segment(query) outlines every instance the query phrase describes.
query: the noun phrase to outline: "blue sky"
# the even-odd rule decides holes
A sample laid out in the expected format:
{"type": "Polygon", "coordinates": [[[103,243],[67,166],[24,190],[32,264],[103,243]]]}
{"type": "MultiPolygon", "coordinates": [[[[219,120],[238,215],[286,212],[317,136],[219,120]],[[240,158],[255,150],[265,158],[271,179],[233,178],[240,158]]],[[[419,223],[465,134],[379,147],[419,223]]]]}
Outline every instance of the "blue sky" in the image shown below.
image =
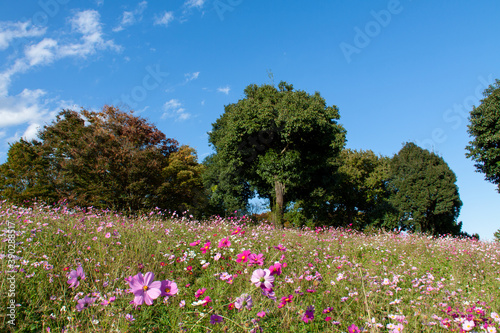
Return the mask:
{"type": "Polygon", "coordinates": [[[500,2],[494,0],[441,2],[403,0],[369,1],[348,0],[312,2],[298,1],[219,0],[117,1],[42,0],[1,2],[0,7],[0,163],[5,161],[10,141],[35,138],[38,127],[51,122],[62,108],[99,110],[104,104],[112,104],[145,117],[167,135],[195,148],[200,160],[212,152],[207,135],[212,123],[224,112],[224,106],[242,99],[246,85],[271,83],[268,72],[273,72],[275,85],[282,80],[310,93],[320,92],[329,105],[339,106],[341,124],[347,129],[347,148],[370,150],[389,157],[400,150],[404,142],[412,141],[442,156],[456,174],[460,194],[463,204],[459,221],[463,221],[465,231],[478,234],[488,240],[500,226],[500,195],[465,156],[465,147],[470,139],[467,134],[468,114],[474,105],[478,106],[482,91],[500,75],[498,25],[500,2]]]}

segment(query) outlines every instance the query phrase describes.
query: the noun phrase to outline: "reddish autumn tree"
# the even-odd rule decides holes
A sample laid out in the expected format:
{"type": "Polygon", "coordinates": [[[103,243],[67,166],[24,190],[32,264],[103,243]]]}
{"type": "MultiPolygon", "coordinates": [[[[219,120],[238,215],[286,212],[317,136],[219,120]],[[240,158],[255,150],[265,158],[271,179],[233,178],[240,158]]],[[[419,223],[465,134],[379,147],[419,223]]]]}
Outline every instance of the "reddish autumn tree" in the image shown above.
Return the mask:
{"type": "MultiPolygon", "coordinates": [[[[153,125],[142,118],[110,106],[104,106],[101,111],[84,110],[77,112],[70,110],[62,110],[50,125],[45,126],[38,134],[39,140],[32,143],[34,154],[45,163],[46,177],[53,186],[54,197],[68,200],[71,204],[121,210],[134,210],[154,207],[171,208],[176,209],[176,207],[165,207],[167,192],[158,190],[165,181],[163,171],[168,165],[170,155],[178,150],[178,142],[167,137],[153,125]]],[[[5,188],[0,190],[4,198],[6,194],[5,188]]]]}

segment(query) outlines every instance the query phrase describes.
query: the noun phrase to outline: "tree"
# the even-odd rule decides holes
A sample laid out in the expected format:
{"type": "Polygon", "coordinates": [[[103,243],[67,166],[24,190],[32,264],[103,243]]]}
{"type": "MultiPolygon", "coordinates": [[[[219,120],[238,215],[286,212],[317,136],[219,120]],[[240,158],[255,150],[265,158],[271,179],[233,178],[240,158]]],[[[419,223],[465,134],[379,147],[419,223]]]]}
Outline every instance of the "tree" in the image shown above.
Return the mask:
{"type": "Polygon", "coordinates": [[[397,221],[402,229],[435,234],[452,234],[456,235],[460,233],[462,224],[456,222],[462,203],[459,197],[458,188],[455,183],[456,176],[443,159],[435,154],[423,149],[412,143],[406,143],[402,149],[393,157],[391,164],[391,178],[390,183],[393,193],[390,198],[390,202],[397,211],[397,221]]]}
{"type": "Polygon", "coordinates": [[[375,155],[371,150],[364,151],[362,150],[358,151],[345,148],[342,152],[338,161],[339,167],[335,176],[336,184],[332,189],[328,199],[331,209],[331,219],[336,226],[350,226],[356,229],[363,229],[370,225],[379,227],[383,226],[388,228],[392,227],[384,223],[384,216],[393,209],[388,202],[390,192],[387,185],[390,175],[390,158],[375,155]]]}
{"type": "Polygon", "coordinates": [[[179,151],[177,141],[168,138],[154,126],[144,119],[110,106],[105,106],[100,112],[83,110],[79,113],[71,110],[62,110],[50,125],[45,126],[38,134],[40,140],[29,143],[22,141],[13,145],[9,151],[9,160],[0,169],[0,194],[7,199],[43,196],[56,200],[67,199],[70,205],[89,206],[126,211],[132,211],[157,207],[174,210],[192,208],[195,202],[203,202],[200,197],[204,190],[202,185],[201,174],[203,167],[197,164],[194,149],[184,146],[179,151]]]}
{"type": "Polygon", "coordinates": [[[296,201],[306,197],[319,188],[325,185],[324,181],[331,175],[331,162],[339,153],[345,143],[345,130],[337,122],[339,115],[337,107],[333,106],[328,107],[318,92],[312,95],[300,90],[294,91],[293,86],[281,81],[277,88],[271,85],[250,85],[244,90],[245,98],[226,106],[224,114],[213,124],[213,129],[209,134],[209,141],[216,151],[220,175],[234,174],[252,189],[257,191],[260,197],[269,199],[273,207],[275,223],[280,224],[288,202],[296,201]]]}
{"type": "Polygon", "coordinates": [[[470,114],[470,123],[468,126],[468,133],[474,138],[466,148],[468,150],[467,157],[475,161],[475,166],[478,172],[484,173],[487,180],[497,185],[497,191],[500,191],[500,80],[497,79],[495,84],[489,86],[483,93],[485,97],[477,108],[474,107],[470,114]]]}

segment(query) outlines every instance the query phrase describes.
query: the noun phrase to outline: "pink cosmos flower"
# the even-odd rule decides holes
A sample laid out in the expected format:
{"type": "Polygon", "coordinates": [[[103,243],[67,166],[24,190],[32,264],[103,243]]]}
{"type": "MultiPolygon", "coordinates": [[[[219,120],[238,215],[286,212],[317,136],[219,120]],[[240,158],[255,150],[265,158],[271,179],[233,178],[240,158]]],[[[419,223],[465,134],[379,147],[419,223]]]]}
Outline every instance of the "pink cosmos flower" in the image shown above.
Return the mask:
{"type": "Polygon", "coordinates": [[[247,250],[244,251],[237,255],[237,260],[235,260],[239,263],[244,262],[242,263],[246,263],[248,260],[251,253],[251,251],[247,250]]]}
{"type": "Polygon", "coordinates": [[[257,264],[255,265],[263,266],[264,262],[264,259],[263,254],[253,254],[253,253],[249,255],[249,265],[252,265],[257,264]]]}
{"type": "Polygon", "coordinates": [[[209,241],[199,250],[204,254],[210,249],[211,242],[209,241]]]}
{"type": "Polygon", "coordinates": [[[189,244],[191,246],[197,246],[201,241],[202,240],[198,240],[189,244]]]}
{"type": "Polygon", "coordinates": [[[257,287],[265,288],[267,289],[271,289],[273,288],[274,276],[271,276],[269,269],[258,269],[253,272],[251,279],[251,282],[257,287]]]}
{"type": "Polygon", "coordinates": [[[221,239],[218,245],[219,248],[229,247],[231,244],[231,243],[228,237],[221,239]]]}
{"type": "Polygon", "coordinates": [[[135,297],[133,301],[134,305],[142,305],[144,302],[148,305],[152,305],[154,299],[158,298],[162,293],[160,289],[162,284],[160,281],[153,281],[155,275],[151,272],[146,273],[144,277],[140,272],[136,275],[135,275],[129,283],[131,290],[135,297]]]}
{"type": "Polygon", "coordinates": [[[354,324],[352,324],[352,325],[348,327],[348,333],[359,333],[361,332],[359,328],[360,327],[358,327],[354,324]]]}
{"type": "Polygon", "coordinates": [[[110,238],[111,237],[111,233],[109,232],[105,234],[105,238],[110,238]]]}
{"type": "Polygon", "coordinates": [[[76,302],[78,303],[76,306],[77,311],[82,311],[88,305],[90,305],[94,303],[96,299],[97,298],[90,298],[87,296],[84,297],[86,298],[80,299],[76,302]]]}
{"type": "Polygon", "coordinates": [[[195,294],[195,298],[197,298],[201,297],[206,290],[206,288],[200,288],[202,289],[198,289],[195,294]]]}
{"type": "Polygon", "coordinates": [[[262,312],[258,312],[256,315],[259,317],[263,318],[266,314],[266,312],[264,311],[260,311],[262,312]]]}
{"type": "Polygon", "coordinates": [[[66,282],[71,285],[68,287],[73,288],[74,288],[78,287],[79,283],[80,283],[78,278],[80,278],[82,280],[86,279],[85,278],[85,274],[82,267],[81,266],[77,266],[79,267],[75,270],[72,270],[69,274],[69,280],[66,282]]]}
{"type": "Polygon", "coordinates": [[[161,280],[161,286],[160,291],[161,289],[161,295],[159,296],[169,297],[174,295],[178,293],[178,288],[176,283],[172,281],[167,280],[163,280],[162,282],[161,280]]]}
{"type": "Polygon", "coordinates": [[[241,227],[236,227],[235,230],[230,234],[233,235],[237,234],[241,231],[241,227]]]}
{"type": "Polygon", "coordinates": [[[271,273],[271,275],[281,275],[282,271],[282,265],[279,263],[275,263],[275,264],[270,266],[269,269],[271,273]]]}

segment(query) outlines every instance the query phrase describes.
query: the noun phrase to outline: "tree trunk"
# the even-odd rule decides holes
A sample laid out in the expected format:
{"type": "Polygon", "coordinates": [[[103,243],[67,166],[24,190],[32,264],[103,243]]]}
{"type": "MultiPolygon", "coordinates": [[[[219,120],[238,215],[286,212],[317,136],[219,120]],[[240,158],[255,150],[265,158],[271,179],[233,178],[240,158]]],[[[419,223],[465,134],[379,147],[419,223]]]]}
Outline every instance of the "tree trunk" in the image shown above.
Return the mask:
{"type": "Polygon", "coordinates": [[[283,225],[284,205],[285,185],[279,181],[277,179],[275,182],[275,199],[276,197],[275,206],[275,210],[274,215],[275,225],[278,226],[282,227],[283,225]]]}

